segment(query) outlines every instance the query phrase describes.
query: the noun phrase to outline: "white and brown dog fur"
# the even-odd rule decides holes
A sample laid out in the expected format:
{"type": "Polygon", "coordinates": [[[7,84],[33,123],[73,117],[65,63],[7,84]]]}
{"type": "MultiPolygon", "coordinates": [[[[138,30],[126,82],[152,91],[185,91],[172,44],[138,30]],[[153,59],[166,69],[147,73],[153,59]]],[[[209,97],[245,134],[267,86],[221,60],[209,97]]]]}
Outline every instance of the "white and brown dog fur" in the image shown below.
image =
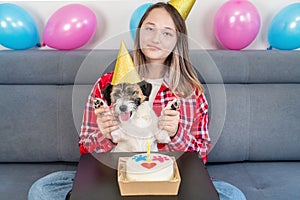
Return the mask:
{"type": "MultiPolygon", "coordinates": [[[[157,143],[166,143],[170,142],[170,138],[167,132],[158,128],[158,118],[157,116],[149,104],[148,99],[152,88],[152,84],[142,81],[136,84],[123,83],[115,85],[109,85],[104,89],[102,93],[107,103],[107,105],[102,99],[96,98],[94,104],[95,108],[102,106],[109,106],[112,104],[115,114],[120,123],[119,128],[111,133],[112,141],[117,144],[112,151],[117,152],[143,152],[147,151],[147,141],[150,142],[151,151],[158,151],[157,147],[157,143]]],[[[169,103],[165,109],[169,109],[178,110],[181,102],[177,99],[175,99],[169,103]]]]}

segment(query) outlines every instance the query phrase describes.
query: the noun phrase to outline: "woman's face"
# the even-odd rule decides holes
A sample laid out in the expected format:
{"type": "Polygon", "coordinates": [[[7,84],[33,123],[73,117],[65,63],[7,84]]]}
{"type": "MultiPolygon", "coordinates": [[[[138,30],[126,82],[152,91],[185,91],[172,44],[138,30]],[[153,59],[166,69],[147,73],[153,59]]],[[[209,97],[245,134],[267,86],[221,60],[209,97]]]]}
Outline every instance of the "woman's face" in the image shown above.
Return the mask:
{"type": "Polygon", "coordinates": [[[177,40],[176,28],[172,18],[168,12],[163,8],[154,8],[149,14],[142,24],[140,31],[140,44],[141,50],[144,54],[148,62],[163,63],[174,48],[176,44],[177,40]]]}

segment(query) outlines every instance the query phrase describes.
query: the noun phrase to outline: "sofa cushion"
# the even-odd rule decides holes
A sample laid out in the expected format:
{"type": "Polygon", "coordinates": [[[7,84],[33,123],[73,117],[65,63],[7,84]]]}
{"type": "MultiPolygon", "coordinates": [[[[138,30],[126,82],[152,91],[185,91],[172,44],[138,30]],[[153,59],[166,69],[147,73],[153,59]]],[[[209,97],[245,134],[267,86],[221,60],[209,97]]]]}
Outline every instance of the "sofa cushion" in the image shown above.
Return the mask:
{"type": "Polygon", "coordinates": [[[72,86],[42,85],[0,85],[0,94],[1,98],[0,109],[1,110],[0,121],[1,138],[0,143],[0,162],[23,162],[74,161],[78,161],[79,157],[78,142],[78,134],[74,124],[72,109],[72,86]]]}
{"type": "MultiPolygon", "coordinates": [[[[206,51],[217,66],[222,77],[222,83],[232,84],[235,83],[249,84],[254,83],[300,83],[300,70],[299,66],[300,60],[299,51],[280,51],[276,50],[272,51],[256,50],[237,51],[219,50],[209,50],[206,51]]],[[[212,68],[208,65],[201,66],[203,62],[202,60],[206,61],[206,64],[210,64],[204,53],[200,54],[197,50],[191,51],[191,59],[193,64],[200,68],[212,68]]],[[[211,72],[211,76],[206,78],[206,83],[217,83],[215,79],[209,78],[215,76],[211,72]]]]}
{"type": "Polygon", "coordinates": [[[300,162],[245,162],[241,163],[237,163],[225,164],[220,163],[216,164],[208,164],[207,168],[210,175],[212,177],[216,180],[220,180],[228,182],[236,186],[242,190],[245,195],[247,199],[252,200],[252,199],[259,200],[272,200],[295,199],[300,199],[300,193],[298,192],[300,189],[300,162]]]}
{"type": "MultiPolygon", "coordinates": [[[[209,155],[209,162],[225,162],[251,160],[255,161],[262,160],[300,160],[300,128],[299,124],[300,114],[299,110],[300,106],[300,85],[298,84],[229,84],[225,85],[226,95],[226,103],[227,105],[224,126],[220,135],[209,155]]],[[[217,116],[218,117],[210,120],[221,121],[223,116],[217,116]]],[[[210,131],[211,135],[217,134],[210,131]]],[[[212,109],[217,109],[212,106],[212,109]]]]}

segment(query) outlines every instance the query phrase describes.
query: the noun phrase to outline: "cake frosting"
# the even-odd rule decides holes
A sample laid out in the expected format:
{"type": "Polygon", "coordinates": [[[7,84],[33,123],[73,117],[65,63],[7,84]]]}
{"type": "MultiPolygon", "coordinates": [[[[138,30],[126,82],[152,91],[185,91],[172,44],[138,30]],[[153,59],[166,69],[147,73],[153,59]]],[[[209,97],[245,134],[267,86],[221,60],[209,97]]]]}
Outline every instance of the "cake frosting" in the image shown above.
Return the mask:
{"type": "Polygon", "coordinates": [[[151,159],[147,160],[147,154],[145,153],[143,154],[137,154],[129,158],[126,163],[126,176],[129,181],[166,181],[170,180],[173,176],[174,172],[174,163],[173,159],[168,156],[163,154],[152,153],[150,154],[150,158],[151,159]]]}

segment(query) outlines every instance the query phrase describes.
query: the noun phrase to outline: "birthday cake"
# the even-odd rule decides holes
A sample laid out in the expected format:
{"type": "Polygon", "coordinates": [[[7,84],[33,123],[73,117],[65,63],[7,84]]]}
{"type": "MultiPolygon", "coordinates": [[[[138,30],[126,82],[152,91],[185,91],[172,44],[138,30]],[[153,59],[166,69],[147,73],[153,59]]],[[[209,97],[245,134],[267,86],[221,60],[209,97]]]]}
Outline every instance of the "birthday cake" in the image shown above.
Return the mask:
{"type": "Polygon", "coordinates": [[[130,181],[168,181],[173,177],[174,173],[174,161],[169,156],[162,154],[153,153],[149,154],[143,153],[145,154],[137,154],[129,158],[126,162],[126,178],[130,181]]]}

